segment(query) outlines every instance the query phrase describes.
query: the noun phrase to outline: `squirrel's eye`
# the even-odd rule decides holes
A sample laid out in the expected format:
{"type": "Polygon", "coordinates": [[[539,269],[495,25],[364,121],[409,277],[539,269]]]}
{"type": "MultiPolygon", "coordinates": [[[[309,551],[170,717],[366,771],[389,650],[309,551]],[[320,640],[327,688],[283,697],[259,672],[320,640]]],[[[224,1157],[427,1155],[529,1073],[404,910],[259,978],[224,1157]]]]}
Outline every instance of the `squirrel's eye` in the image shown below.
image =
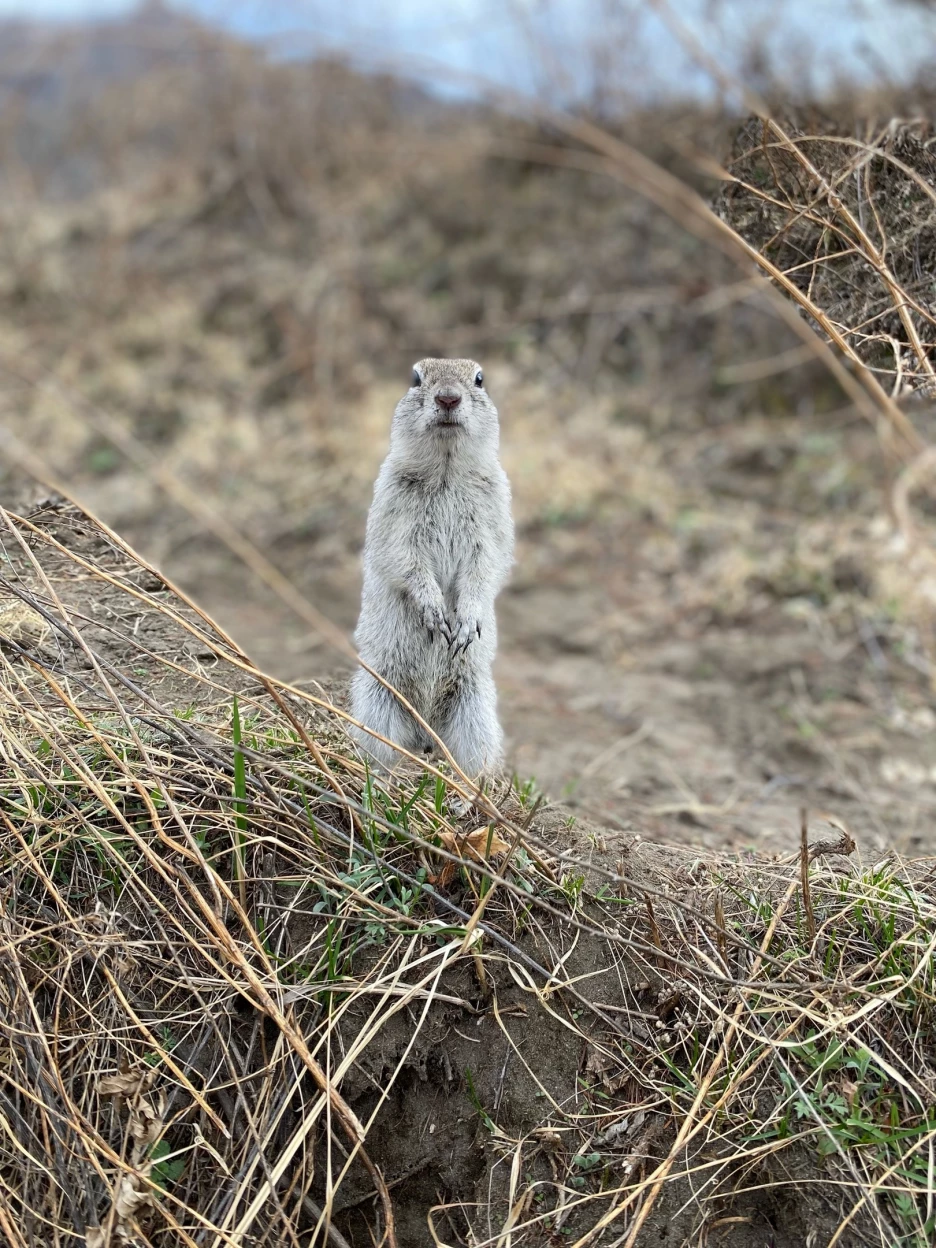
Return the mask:
{"type": "Polygon", "coordinates": [[[483,373],[479,370],[475,377],[474,382],[477,387],[482,387],[483,383],[483,373]]]}
{"type": "Polygon", "coordinates": [[[413,367],[411,379],[411,387],[419,387],[421,384],[421,377],[417,369],[413,367]]]}

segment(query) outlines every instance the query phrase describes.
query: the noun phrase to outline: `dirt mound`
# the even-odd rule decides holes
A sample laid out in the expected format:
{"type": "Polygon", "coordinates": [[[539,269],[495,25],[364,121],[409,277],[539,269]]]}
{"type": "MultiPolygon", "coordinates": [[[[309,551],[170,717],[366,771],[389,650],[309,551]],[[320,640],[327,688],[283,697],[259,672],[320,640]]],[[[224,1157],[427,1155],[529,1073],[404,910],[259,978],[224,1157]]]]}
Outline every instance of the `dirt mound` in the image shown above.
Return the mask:
{"type": "Polygon", "coordinates": [[[26,517],[3,512],[0,852],[4,860],[0,1104],[12,1129],[0,1142],[2,1229],[10,1245],[80,1244],[587,1245],[724,1242],[751,1248],[819,1243],[923,1246],[932,1236],[928,1147],[936,1131],[932,932],[936,903],[928,867],[888,860],[869,870],[852,865],[847,831],[814,843],[800,863],[666,850],[577,821],[518,783],[498,787],[459,822],[450,813],[451,776],[413,770],[386,784],[365,773],[342,731],[340,700],[265,678],[212,623],[91,517],[53,498],[26,517]]]}

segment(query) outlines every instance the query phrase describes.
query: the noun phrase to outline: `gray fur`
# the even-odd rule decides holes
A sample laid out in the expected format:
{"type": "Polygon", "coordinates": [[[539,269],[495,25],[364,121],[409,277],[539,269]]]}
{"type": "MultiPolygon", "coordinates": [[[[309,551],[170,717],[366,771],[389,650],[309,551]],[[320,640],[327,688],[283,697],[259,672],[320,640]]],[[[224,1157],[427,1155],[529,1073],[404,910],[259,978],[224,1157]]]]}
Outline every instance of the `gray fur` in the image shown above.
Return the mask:
{"type": "MultiPolygon", "coordinates": [[[[395,408],[389,453],[378,475],[366,529],[362,605],[354,640],[361,658],[405,697],[445,743],[458,765],[473,779],[497,767],[502,757],[503,734],[497,715],[492,665],[496,650],[495,599],[511,568],[514,536],[508,480],[498,460],[498,412],[483,387],[474,383],[480,367],[471,360],[425,359],[414,367],[422,382],[412,386],[395,408]]],[[[418,755],[429,756],[435,747],[398,700],[361,668],[352,681],[352,715],[363,724],[418,755]]],[[[397,752],[357,729],[354,734],[372,760],[389,769],[399,758],[397,752]]]]}

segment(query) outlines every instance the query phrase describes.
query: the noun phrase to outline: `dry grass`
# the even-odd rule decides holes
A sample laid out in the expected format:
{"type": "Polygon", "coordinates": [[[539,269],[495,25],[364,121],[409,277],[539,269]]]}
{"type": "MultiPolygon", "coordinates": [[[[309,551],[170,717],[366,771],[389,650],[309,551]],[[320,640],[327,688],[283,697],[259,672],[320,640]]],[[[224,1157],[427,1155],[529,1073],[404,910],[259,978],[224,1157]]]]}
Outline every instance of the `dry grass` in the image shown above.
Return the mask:
{"type": "Polygon", "coordinates": [[[372,1189],[374,1239],[393,1244],[393,1153],[371,1154],[374,1125],[411,1076],[410,1056],[439,1013],[490,1016],[544,1094],[532,1107],[485,1099],[503,1046],[449,1073],[494,1184],[484,1210],[456,1189],[429,1215],[436,1243],[541,1244],[561,1230],[568,1242],[633,1244],[671,1185],[688,1203],[695,1244],[727,1218],[775,1207],[775,1186],[809,1177],[831,1191],[841,1216],[831,1242],[924,1245],[933,1236],[933,1197],[934,885],[931,871],[894,860],[863,867],[836,856],[848,843],[817,845],[807,878],[815,935],[810,936],[799,863],[721,861],[634,847],[616,864],[593,835],[545,818],[522,789],[495,793],[488,820],[452,821],[445,778],[413,772],[390,784],[368,777],[350,749],[330,699],[264,678],[211,625],[91,518],[52,502],[30,519],[3,513],[4,590],[46,624],[5,634],[2,691],[3,1026],[0,1095],[3,1117],[1,1218],[10,1245],[308,1243],[335,1218],[330,1243],[362,1242],[344,1188],[372,1189]],[[585,1067],[511,1041],[519,995],[527,1012],[569,1033],[585,1067]],[[343,1094],[403,1011],[406,1038],[382,1050],[388,1073],[361,1117],[343,1094]]]}
{"type": "Polygon", "coordinates": [[[757,118],[742,128],[737,137],[720,206],[726,219],[803,293],[823,310],[851,352],[883,381],[895,397],[910,393],[933,395],[934,310],[931,279],[936,221],[935,165],[932,129],[924,106],[919,117],[855,118],[850,128],[842,116],[802,115],[780,124],[757,118]]]}

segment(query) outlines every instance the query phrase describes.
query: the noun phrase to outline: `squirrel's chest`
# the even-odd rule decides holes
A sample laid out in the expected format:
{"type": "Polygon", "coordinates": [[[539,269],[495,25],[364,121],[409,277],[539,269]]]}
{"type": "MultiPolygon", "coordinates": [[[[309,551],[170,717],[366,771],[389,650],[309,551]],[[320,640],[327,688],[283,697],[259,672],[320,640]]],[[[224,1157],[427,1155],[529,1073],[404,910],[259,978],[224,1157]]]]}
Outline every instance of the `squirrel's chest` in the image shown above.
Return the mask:
{"type": "Polygon", "coordinates": [[[427,496],[417,538],[419,544],[428,555],[434,572],[442,584],[455,576],[480,548],[483,520],[471,498],[456,490],[444,490],[427,496]]]}

